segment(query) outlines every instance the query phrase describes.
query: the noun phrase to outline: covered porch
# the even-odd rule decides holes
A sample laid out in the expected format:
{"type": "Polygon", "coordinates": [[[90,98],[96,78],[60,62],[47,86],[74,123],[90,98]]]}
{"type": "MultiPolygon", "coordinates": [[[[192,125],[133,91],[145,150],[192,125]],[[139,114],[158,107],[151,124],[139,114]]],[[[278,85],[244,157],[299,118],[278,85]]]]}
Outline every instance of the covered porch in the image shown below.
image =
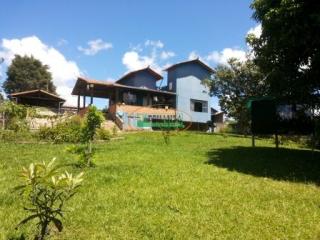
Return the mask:
{"type": "Polygon", "coordinates": [[[108,99],[109,103],[106,102],[107,116],[115,121],[120,128],[124,128],[125,123],[129,123],[128,119],[133,117],[131,116],[142,116],[167,117],[175,115],[175,104],[176,94],[172,92],[162,91],[154,89],[135,87],[112,82],[92,80],[84,78],[78,78],[71,95],[77,95],[78,98],[77,105],[78,112],[85,110],[87,97],[89,97],[89,105],[94,104],[94,98],[99,98],[108,99]],[[83,99],[81,107],[81,97],[83,99]]]}

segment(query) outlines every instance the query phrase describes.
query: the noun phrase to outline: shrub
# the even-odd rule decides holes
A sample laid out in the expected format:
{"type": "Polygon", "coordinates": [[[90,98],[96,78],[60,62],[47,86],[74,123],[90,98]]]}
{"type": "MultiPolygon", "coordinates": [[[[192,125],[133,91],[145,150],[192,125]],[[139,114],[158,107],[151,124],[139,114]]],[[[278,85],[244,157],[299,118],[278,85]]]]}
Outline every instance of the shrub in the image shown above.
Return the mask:
{"type": "Polygon", "coordinates": [[[220,131],[220,133],[240,133],[237,131],[237,127],[235,122],[231,121],[227,122],[226,122],[224,126],[220,131]]]}
{"type": "Polygon", "coordinates": [[[41,127],[39,130],[38,135],[41,140],[53,141],[55,143],[59,143],[68,142],[75,143],[81,141],[82,135],[82,126],[83,124],[81,119],[79,116],[75,116],[67,120],[59,123],[52,127],[41,127]]]}
{"type": "Polygon", "coordinates": [[[90,106],[86,115],[84,125],[82,130],[83,135],[82,135],[81,139],[83,143],[90,143],[94,138],[97,129],[100,128],[102,121],[103,123],[104,118],[101,112],[97,110],[98,109],[94,106],[90,106]]]}
{"type": "Polygon", "coordinates": [[[78,161],[79,164],[76,164],[80,167],[83,167],[89,164],[89,165],[93,165],[90,160],[91,160],[95,152],[95,148],[92,148],[91,151],[89,149],[87,145],[80,144],[78,145],[72,145],[66,148],[65,150],[70,153],[77,155],[78,161]]]}
{"type": "Polygon", "coordinates": [[[118,131],[117,132],[117,127],[114,125],[112,128],[112,132],[113,136],[116,136],[118,131]]]}
{"type": "Polygon", "coordinates": [[[170,143],[170,141],[171,131],[167,130],[163,130],[162,132],[165,144],[169,145],[170,143]]]}
{"type": "Polygon", "coordinates": [[[17,132],[13,130],[0,130],[0,141],[10,142],[25,141],[32,141],[36,140],[36,136],[35,134],[31,132],[26,130],[27,131],[19,131],[17,132]]]}
{"type": "Polygon", "coordinates": [[[35,239],[42,240],[49,234],[49,230],[48,226],[53,223],[60,233],[63,229],[63,225],[61,219],[64,213],[63,209],[65,202],[69,200],[76,192],[82,181],[83,172],[74,177],[68,172],[63,173],[59,172],[60,168],[59,166],[54,166],[54,159],[48,164],[44,163],[36,163],[38,164],[31,163],[28,168],[23,168],[21,175],[24,184],[15,188],[19,190],[22,196],[24,196],[27,202],[24,209],[29,212],[29,215],[19,223],[17,227],[27,223],[32,220],[37,219],[37,227],[38,227],[35,239]]]}
{"type": "Polygon", "coordinates": [[[0,106],[0,111],[5,117],[5,129],[13,130],[15,131],[26,130],[29,128],[28,127],[26,119],[29,111],[27,106],[22,105],[13,103],[15,102],[8,101],[4,101],[0,106]]]}
{"type": "Polygon", "coordinates": [[[97,110],[98,109],[94,106],[90,106],[86,115],[83,127],[82,126],[81,143],[85,144],[82,146],[76,146],[72,149],[68,151],[77,154],[82,161],[85,160],[88,167],[92,165],[91,160],[94,154],[94,151],[92,146],[92,142],[96,134],[97,129],[99,129],[104,118],[101,112],[97,110]]]}
{"type": "Polygon", "coordinates": [[[98,128],[96,131],[96,135],[97,139],[102,140],[110,140],[111,136],[111,135],[110,131],[107,130],[103,128],[98,128]]]}

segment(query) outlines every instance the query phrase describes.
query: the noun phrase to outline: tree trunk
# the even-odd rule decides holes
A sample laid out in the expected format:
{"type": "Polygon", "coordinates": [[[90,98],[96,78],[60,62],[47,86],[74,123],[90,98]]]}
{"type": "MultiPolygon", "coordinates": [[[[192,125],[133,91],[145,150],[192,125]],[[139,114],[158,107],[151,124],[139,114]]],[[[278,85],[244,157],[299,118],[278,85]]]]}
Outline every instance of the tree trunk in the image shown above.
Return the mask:
{"type": "Polygon", "coordinates": [[[88,157],[88,161],[87,164],[89,168],[91,164],[92,147],[92,142],[93,141],[89,140],[88,147],[89,152],[88,157]]]}
{"type": "Polygon", "coordinates": [[[38,234],[35,238],[35,240],[44,240],[46,235],[47,235],[48,231],[47,232],[49,222],[45,222],[41,225],[41,229],[39,235],[38,234]]]}

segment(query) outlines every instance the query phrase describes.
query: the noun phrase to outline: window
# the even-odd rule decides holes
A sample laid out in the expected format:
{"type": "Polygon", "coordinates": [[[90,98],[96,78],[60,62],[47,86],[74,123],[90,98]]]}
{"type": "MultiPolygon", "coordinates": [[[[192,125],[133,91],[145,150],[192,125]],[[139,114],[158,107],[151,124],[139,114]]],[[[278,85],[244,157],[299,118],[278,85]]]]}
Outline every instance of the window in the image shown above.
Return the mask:
{"type": "Polygon", "coordinates": [[[202,112],[202,108],[203,106],[202,102],[194,102],[194,111],[197,112],[202,112]]]}
{"type": "Polygon", "coordinates": [[[190,107],[191,111],[198,112],[208,112],[208,102],[206,101],[197,100],[191,99],[190,102],[190,107]]]}
{"type": "Polygon", "coordinates": [[[132,104],[136,104],[137,100],[137,96],[134,94],[129,93],[131,92],[125,92],[123,95],[123,99],[124,103],[129,104],[129,105],[132,104]]]}
{"type": "Polygon", "coordinates": [[[169,82],[169,90],[172,90],[172,82],[169,82]]]}

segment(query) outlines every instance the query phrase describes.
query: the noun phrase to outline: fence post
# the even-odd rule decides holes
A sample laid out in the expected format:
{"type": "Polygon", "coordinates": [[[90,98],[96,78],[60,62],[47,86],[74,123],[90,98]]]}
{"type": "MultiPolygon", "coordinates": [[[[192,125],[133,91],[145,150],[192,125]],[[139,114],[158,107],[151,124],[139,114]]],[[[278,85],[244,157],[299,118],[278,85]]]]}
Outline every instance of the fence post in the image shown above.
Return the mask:
{"type": "Polygon", "coordinates": [[[252,136],[252,147],[255,147],[255,137],[253,133],[252,136]]]}
{"type": "Polygon", "coordinates": [[[277,131],[275,135],[275,139],[276,149],[280,148],[279,147],[279,142],[278,135],[277,131]]]}

